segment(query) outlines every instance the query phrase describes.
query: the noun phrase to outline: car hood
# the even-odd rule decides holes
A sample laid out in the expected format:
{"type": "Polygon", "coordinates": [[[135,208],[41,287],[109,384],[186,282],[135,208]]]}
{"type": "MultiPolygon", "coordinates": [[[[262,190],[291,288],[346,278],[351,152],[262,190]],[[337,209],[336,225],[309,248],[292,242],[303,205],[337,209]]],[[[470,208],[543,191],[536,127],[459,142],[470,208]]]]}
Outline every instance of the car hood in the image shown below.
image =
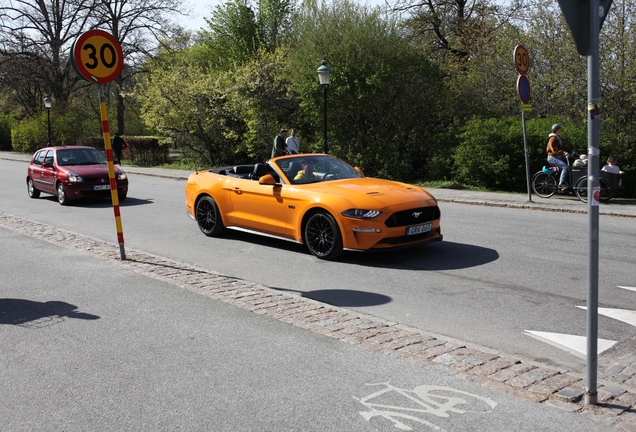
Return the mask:
{"type": "Polygon", "coordinates": [[[357,202],[364,200],[374,201],[384,206],[390,206],[398,203],[415,202],[428,205],[436,205],[436,200],[429,192],[419,186],[388,180],[365,177],[352,179],[328,181],[315,184],[316,190],[333,195],[338,195],[344,198],[357,202]],[[424,203],[426,200],[431,202],[424,203]]]}
{"type": "MultiPolygon", "coordinates": [[[[59,167],[67,171],[73,172],[83,177],[86,176],[103,176],[108,177],[108,164],[93,164],[91,165],[67,165],[59,167]]],[[[115,166],[114,169],[116,174],[120,171],[119,167],[115,166]]]]}

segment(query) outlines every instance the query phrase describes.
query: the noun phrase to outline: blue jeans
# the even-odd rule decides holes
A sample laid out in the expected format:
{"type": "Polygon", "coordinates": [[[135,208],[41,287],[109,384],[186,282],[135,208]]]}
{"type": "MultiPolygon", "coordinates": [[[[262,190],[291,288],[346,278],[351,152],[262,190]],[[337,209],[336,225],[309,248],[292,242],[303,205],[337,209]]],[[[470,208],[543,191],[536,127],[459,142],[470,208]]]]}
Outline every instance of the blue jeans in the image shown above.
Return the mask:
{"type": "Polygon", "coordinates": [[[565,183],[569,172],[569,168],[568,164],[559,158],[554,157],[549,155],[547,159],[550,164],[557,166],[561,171],[559,184],[565,183]]]}

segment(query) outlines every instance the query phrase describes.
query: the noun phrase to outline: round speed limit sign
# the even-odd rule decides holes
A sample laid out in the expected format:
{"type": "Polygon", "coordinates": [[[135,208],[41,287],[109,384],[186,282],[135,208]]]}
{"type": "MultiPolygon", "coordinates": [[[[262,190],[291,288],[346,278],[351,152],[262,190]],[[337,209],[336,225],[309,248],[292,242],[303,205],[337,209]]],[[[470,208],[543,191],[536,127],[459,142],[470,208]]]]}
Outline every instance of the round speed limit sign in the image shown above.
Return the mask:
{"type": "Polygon", "coordinates": [[[102,84],[110,82],[118,77],[123,67],[123,55],[121,47],[116,38],[108,32],[101,30],[90,30],[79,37],[72,45],[72,63],[74,68],[79,75],[88,80],[97,83],[102,84]]]}

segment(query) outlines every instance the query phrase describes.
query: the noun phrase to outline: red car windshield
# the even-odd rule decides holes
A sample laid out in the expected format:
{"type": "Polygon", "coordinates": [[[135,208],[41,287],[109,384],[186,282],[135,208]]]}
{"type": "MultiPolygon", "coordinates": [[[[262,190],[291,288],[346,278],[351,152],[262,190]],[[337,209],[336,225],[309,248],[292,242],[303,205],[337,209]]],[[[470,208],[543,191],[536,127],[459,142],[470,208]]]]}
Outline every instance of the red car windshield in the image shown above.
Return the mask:
{"type": "Polygon", "coordinates": [[[102,153],[95,149],[90,149],[82,148],[80,149],[63,149],[57,151],[57,163],[59,166],[80,165],[107,164],[107,160],[102,153]]]}

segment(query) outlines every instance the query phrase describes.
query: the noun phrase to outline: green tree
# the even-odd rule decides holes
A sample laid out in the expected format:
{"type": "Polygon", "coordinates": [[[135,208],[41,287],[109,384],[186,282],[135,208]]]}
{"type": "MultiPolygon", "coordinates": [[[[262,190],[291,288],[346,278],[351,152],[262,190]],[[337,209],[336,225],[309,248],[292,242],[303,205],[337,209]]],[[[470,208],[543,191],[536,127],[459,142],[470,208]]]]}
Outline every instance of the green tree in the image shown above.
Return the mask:
{"type": "Polygon", "coordinates": [[[293,22],[295,38],[290,42],[288,61],[291,80],[300,97],[300,110],[293,120],[312,151],[320,151],[322,139],[322,91],[318,83],[316,71],[322,59],[327,59],[333,70],[328,95],[328,135],[330,152],[362,167],[367,174],[400,179],[409,179],[424,175],[430,151],[426,141],[449,124],[444,104],[446,90],[439,69],[427,59],[422,51],[412,46],[402,35],[397,23],[375,10],[346,0],[330,2],[305,2],[293,22]]]}

